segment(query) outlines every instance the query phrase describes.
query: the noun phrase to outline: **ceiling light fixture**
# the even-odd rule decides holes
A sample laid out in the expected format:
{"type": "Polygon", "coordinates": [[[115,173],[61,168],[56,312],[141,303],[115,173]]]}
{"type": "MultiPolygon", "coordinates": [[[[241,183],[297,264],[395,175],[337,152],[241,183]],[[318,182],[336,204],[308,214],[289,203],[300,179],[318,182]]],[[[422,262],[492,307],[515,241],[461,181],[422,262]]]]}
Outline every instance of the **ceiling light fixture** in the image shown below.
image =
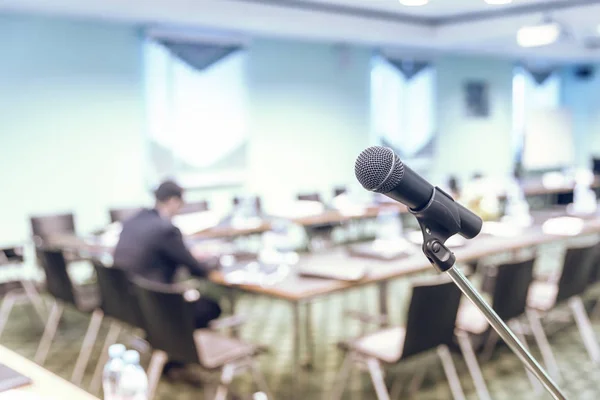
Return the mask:
{"type": "Polygon", "coordinates": [[[517,33],[517,43],[522,47],[538,47],[551,44],[557,41],[561,34],[561,26],[555,22],[545,22],[537,25],[525,26],[519,29],[517,33]]]}
{"type": "Polygon", "coordinates": [[[492,5],[500,5],[512,3],[513,0],[485,0],[486,3],[492,5]]]}
{"type": "Polygon", "coordinates": [[[399,0],[400,3],[405,6],[421,6],[425,5],[429,3],[429,0],[399,0]]]}

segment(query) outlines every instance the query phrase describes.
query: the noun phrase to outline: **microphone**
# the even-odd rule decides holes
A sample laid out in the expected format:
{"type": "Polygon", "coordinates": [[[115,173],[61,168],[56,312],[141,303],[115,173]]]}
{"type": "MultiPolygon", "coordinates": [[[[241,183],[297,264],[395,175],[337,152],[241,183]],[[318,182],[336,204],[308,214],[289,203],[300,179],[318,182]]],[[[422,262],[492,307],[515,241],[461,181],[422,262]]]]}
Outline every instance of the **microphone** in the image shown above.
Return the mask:
{"type": "Polygon", "coordinates": [[[455,202],[452,197],[439,188],[435,187],[403,163],[391,148],[379,146],[366,148],[358,157],[355,164],[355,173],[356,177],[363,187],[370,191],[383,194],[390,198],[407,205],[410,212],[418,218],[427,220],[433,226],[442,232],[447,238],[457,233],[468,239],[472,239],[480,233],[482,226],[481,218],[463,206],[455,202]]]}

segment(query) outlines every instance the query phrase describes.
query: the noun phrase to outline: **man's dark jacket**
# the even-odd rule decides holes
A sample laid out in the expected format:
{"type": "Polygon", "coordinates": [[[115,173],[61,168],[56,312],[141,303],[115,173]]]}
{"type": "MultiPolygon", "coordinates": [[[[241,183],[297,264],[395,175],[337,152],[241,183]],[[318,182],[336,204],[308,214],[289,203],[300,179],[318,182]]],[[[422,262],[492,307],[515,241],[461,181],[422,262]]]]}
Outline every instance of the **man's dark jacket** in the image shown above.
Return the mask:
{"type": "Polygon", "coordinates": [[[164,283],[173,283],[175,273],[178,267],[183,266],[187,267],[194,276],[205,277],[210,269],[196,260],[185,245],[181,232],[168,220],[162,218],[155,209],[144,209],[131,218],[124,222],[119,241],[114,252],[114,265],[149,280],[164,283]]]}

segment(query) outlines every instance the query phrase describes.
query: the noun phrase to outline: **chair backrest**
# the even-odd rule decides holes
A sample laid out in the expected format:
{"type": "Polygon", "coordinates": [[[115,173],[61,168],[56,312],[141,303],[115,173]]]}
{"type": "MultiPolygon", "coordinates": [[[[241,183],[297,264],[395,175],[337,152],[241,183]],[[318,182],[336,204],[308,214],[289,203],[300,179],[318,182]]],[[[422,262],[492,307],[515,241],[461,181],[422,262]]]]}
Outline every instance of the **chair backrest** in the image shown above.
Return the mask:
{"type": "Polygon", "coordinates": [[[317,193],[303,193],[297,195],[297,200],[304,201],[312,201],[321,202],[321,196],[317,193]]]}
{"type": "Polygon", "coordinates": [[[574,296],[582,294],[585,290],[589,282],[591,273],[592,263],[592,257],[594,253],[594,245],[582,247],[572,247],[567,249],[565,256],[561,275],[558,286],[558,291],[556,301],[557,303],[568,299],[574,296]]]}
{"type": "Polygon", "coordinates": [[[101,308],[106,315],[126,323],[132,326],[144,329],[142,317],[137,298],[134,292],[133,286],[128,276],[127,272],[115,266],[111,267],[106,267],[100,260],[94,259],[92,261],[97,277],[97,281],[101,297],[101,308]]]}
{"type": "Polygon", "coordinates": [[[49,236],[53,234],[66,233],[75,233],[75,226],[74,215],[71,213],[64,214],[43,216],[35,216],[30,218],[32,232],[33,236],[38,237],[44,241],[49,236]]]}
{"type": "Polygon", "coordinates": [[[600,158],[594,157],[592,161],[592,169],[595,175],[600,175],[600,158]]]}
{"type": "Polygon", "coordinates": [[[181,210],[180,210],[179,214],[188,214],[205,211],[208,211],[209,207],[208,202],[206,201],[201,201],[197,202],[185,203],[181,210]]]}
{"type": "MultiPolygon", "coordinates": [[[[260,197],[258,196],[254,196],[256,197],[253,197],[255,207],[257,212],[260,213],[262,212],[262,202],[260,197]]],[[[235,207],[239,205],[243,198],[236,196],[233,198],[233,206],[235,207]]]]}
{"type": "Polygon", "coordinates": [[[518,262],[502,264],[494,268],[495,276],[492,292],[492,307],[503,320],[507,321],[517,317],[525,313],[527,302],[527,298],[530,284],[533,280],[533,273],[535,258],[532,258],[518,262]]]}
{"type": "Polygon", "coordinates": [[[348,193],[347,192],[347,188],[345,187],[337,187],[335,188],[334,189],[334,197],[336,197],[342,194],[348,193]]]}
{"type": "Polygon", "coordinates": [[[68,274],[66,262],[62,251],[49,249],[41,249],[39,253],[41,257],[41,264],[44,270],[46,277],[46,286],[49,293],[54,297],[70,304],[77,305],[73,288],[72,282],[68,274]]]}
{"type": "Polygon", "coordinates": [[[110,209],[109,212],[111,222],[121,222],[126,220],[134,215],[142,209],[141,207],[131,207],[133,208],[110,209]]]}
{"type": "Polygon", "coordinates": [[[186,301],[181,290],[172,285],[168,285],[151,282],[140,277],[133,277],[134,288],[142,314],[148,341],[153,348],[165,351],[169,356],[169,360],[185,363],[199,363],[199,358],[194,339],[195,322],[194,317],[194,305],[186,301]]]}
{"type": "Polygon", "coordinates": [[[420,283],[413,284],[412,295],[407,316],[406,330],[402,358],[406,358],[435,348],[443,344],[449,344],[453,342],[456,319],[461,297],[461,293],[457,286],[442,275],[433,279],[428,279],[420,283]]]}
{"type": "Polygon", "coordinates": [[[600,281],[600,241],[592,251],[591,260],[591,264],[590,279],[589,283],[594,284],[600,281]]]}

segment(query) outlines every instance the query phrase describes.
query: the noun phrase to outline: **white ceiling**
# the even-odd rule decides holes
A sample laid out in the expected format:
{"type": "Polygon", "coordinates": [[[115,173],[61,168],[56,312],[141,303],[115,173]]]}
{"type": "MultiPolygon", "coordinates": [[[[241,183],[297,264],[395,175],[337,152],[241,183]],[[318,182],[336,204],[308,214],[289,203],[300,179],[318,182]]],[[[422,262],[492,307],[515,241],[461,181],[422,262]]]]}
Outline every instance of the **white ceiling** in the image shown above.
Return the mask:
{"type": "Polygon", "coordinates": [[[430,0],[428,5],[416,7],[410,7],[404,6],[397,0],[299,0],[304,2],[313,3],[332,4],[342,6],[373,9],[388,12],[412,15],[423,17],[446,17],[466,13],[491,11],[503,9],[513,8],[518,6],[544,3],[548,3],[548,0],[513,0],[512,3],[500,5],[491,5],[482,0],[430,0]]]}
{"type": "Polygon", "coordinates": [[[543,58],[569,62],[600,61],[600,50],[590,50],[582,43],[589,38],[600,38],[597,30],[600,23],[600,0],[514,0],[511,5],[494,6],[486,4],[483,0],[431,0],[429,5],[422,7],[404,7],[396,0],[84,0],[0,0],[0,10],[35,12],[124,21],[153,26],[179,26],[190,28],[231,30],[250,34],[348,42],[386,47],[421,48],[433,51],[450,51],[489,54],[512,58],[543,58]],[[555,4],[572,6],[562,7],[551,14],[568,28],[570,36],[561,42],[545,48],[533,49],[521,49],[516,45],[515,36],[519,27],[540,22],[547,10],[531,9],[536,6],[547,7],[555,4]]]}

